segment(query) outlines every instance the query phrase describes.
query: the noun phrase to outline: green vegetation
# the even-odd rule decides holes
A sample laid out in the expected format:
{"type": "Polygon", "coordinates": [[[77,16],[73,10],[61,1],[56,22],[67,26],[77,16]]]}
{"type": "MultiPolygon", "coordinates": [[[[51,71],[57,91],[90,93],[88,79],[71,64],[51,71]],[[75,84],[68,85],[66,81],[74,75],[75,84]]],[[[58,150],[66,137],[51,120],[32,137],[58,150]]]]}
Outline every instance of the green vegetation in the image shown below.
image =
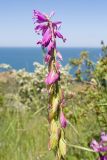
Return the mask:
{"type": "MultiPolygon", "coordinates": [[[[29,73],[24,70],[17,71],[13,69],[6,72],[0,74],[0,160],[54,160],[55,158],[52,152],[48,152],[48,132],[47,109],[48,101],[47,97],[46,87],[44,83],[44,79],[47,72],[46,67],[35,62],[35,73],[29,73]]],[[[70,66],[68,65],[61,69],[62,74],[60,83],[63,87],[65,94],[66,105],[65,112],[68,119],[68,125],[66,129],[67,149],[67,160],[95,160],[98,156],[97,154],[86,150],[86,149],[90,149],[90,143],[93,137],[98,139],[100,132],[103,131],[107,132],[107,88],[106,84],[107,80],[107,57],[104,55],[98,62],[94,68],[87,68],[91,71],[88,73],[89,77],[87,82],[82,78],[75,79],[69,74],[70,66]]],[[[83,61],[88,61],[91,67],[93,63],[88,60],[88,56],[86,52],[83,52],[78,60],[71,61],[71,65],[82,65],[83,61]]]]}

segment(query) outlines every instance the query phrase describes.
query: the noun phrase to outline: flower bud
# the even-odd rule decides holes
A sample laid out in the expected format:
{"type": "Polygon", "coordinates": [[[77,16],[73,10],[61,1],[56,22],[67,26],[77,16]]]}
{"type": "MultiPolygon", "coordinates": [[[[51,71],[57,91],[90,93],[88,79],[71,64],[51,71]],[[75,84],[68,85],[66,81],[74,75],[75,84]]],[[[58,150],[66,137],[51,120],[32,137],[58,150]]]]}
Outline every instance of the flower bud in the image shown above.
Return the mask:
{"type": "Polygon", "coordinates": [[[62,128],[66,128],[67,124],[67,120],[66,119],[63,112],[61,111],[60,117],[60,121],[62,128]]]}

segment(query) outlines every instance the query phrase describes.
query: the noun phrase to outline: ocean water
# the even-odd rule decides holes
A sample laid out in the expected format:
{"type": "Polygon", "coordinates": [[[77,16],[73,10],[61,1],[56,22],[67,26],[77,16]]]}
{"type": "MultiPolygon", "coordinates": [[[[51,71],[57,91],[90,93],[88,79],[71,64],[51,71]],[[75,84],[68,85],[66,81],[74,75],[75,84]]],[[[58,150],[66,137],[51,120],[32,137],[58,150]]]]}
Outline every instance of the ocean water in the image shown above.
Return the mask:
{"type": "MultiPolygon", "coordinates": [[[[25,68],[27,71],[32,72],[34,71],[33,62],[38,61],[36,62],[43,63],[43,54],[41,48],[0,48],[0,64],[3,63],[9,64],[14,68],[18,70],[19,69],[25,68]]],[[[63,60],[62,64],[63,66],[67,64],[71,58],[76,58],[80,56],[80,52],[84,50],[88,51],[90,59],[94,61],[95,63],[98,60],[102,53],[100,48],[59,48],[59,50],[61,53],[63,57],[63,60]]]]}

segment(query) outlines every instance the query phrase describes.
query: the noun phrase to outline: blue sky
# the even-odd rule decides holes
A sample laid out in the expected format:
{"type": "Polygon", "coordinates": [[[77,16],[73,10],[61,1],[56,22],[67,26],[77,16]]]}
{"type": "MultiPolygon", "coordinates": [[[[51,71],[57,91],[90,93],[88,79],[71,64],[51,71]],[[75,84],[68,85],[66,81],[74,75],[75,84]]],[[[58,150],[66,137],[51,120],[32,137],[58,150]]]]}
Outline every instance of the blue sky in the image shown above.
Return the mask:
{"type": "Polygon", "coordinates": [[[107,43],[107,0],[0,0],[0,46],[10,46],[8,47],[15,46],[28,46],[26,47],[32,46],[36,46],[36,41],[40,38],[35,34],[34,29],[32,18],[33,9],[35,9],[39,10],[43,12],[49,13],[54,10],[56,13],[54,19],[56,20],[60,20],[64,23],[62,23],[61,32],[67,39],[66,43],[64,45],[62,41],[58,41],[58,45],[60,46],[69,47],[99,47],[100,45],[100,41],[103,40],[107,43]]]}

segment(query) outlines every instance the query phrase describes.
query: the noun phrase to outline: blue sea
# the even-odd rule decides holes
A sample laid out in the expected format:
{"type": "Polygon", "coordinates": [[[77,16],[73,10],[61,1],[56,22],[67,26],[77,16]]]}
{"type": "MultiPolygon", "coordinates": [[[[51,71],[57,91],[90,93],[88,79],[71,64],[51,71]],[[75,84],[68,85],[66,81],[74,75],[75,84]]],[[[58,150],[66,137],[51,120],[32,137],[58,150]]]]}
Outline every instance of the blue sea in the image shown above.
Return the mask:
{"type": "MultiPolygon", "coordinates": [[[[33,62],[38,61],[36,62],[43,63],[43,54],[41,48],[0,48],[0,64],[3,63],[9,64],[14,68],[18,70],[19,69],[25,68],[27,71],[32,72],[34,71],[33,62]]],[[[63,57],[63,61],[62,64],[63,66],[67,64],[71,58],[76,58],[80,56],[80,52],[84,50],[88,51],[90,59],[94,61],[95,63],[98,60],[102,53],[100,48],[59,48],[59,50],[61,53],[63,57]]]]}

